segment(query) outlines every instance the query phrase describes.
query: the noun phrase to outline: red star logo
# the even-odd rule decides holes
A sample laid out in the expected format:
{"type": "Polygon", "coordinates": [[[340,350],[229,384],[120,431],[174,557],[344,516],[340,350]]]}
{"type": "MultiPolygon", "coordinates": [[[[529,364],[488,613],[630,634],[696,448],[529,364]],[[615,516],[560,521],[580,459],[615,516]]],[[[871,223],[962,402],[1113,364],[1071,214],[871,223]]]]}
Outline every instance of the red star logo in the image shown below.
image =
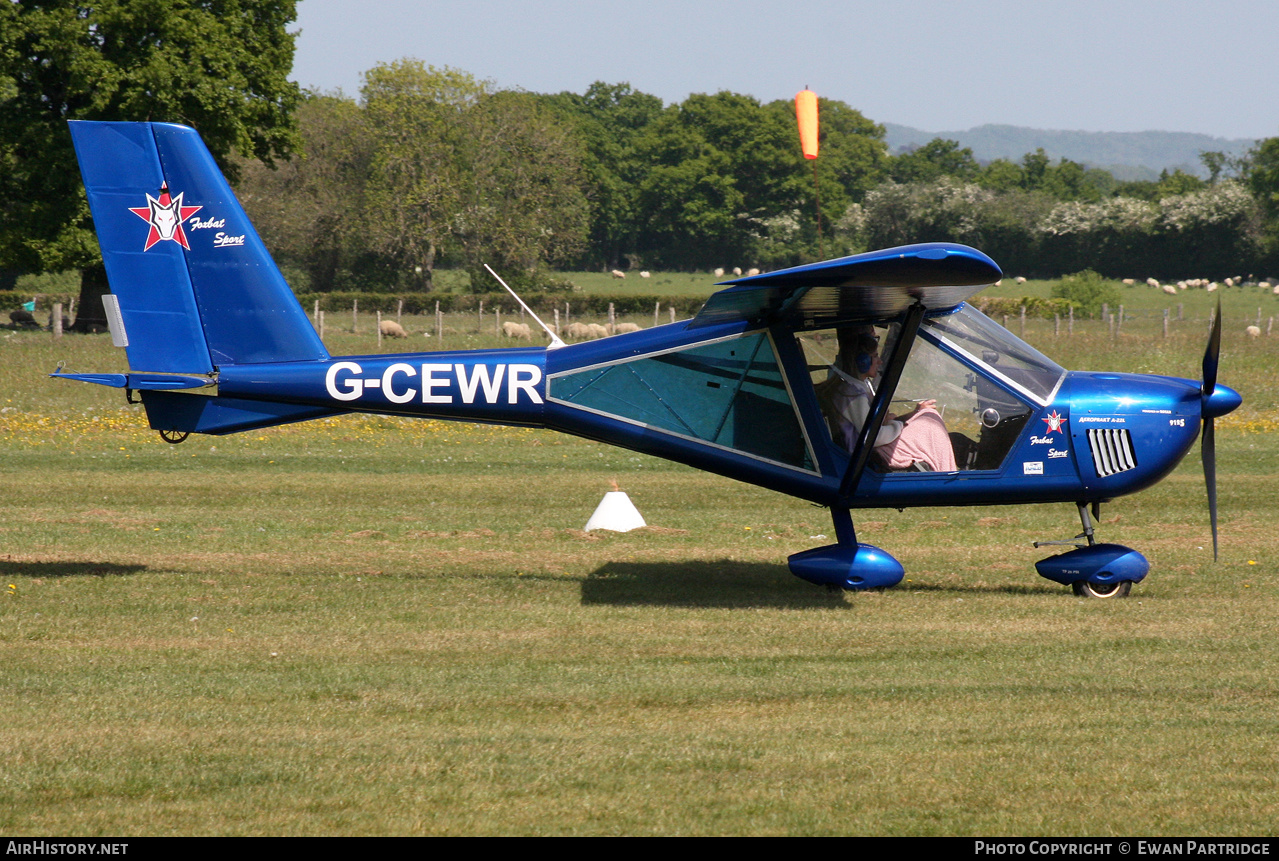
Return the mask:
{"type": "Polygon", "coordinates": [[[128,208],[136,215],[146,221],[150,226],[144,251],[148,250],[157,243],[164,240],[175,241],[185,249],[190,248],[181,223],[199,211],[203,206],[183,206],[183,192],[171,199],[166,182],[162,187],[158,200],[147,194],[147,207],[128,208]]]}
{"type": "Polygon", "coordinates": [[[1059,415],[1055,409],[1049,416],[1042,418],[1047,424],[1050,432],[1055,432],[1059,431],[1062,425],[1067,421],[1066,417],[1059,415]]]}

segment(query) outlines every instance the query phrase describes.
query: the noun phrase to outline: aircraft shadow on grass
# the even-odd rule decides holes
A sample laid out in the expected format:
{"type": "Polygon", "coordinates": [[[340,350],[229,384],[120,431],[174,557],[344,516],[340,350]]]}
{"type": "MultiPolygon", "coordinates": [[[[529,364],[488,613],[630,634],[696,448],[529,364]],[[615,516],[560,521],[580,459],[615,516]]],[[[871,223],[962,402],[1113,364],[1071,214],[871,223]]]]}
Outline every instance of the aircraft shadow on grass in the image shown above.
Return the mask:
{"type": "Polygon", "coordinates": [[[0,560],[0,575],[6,576],[40,578],[125,576],[141,573],[147,571],[147,566],[138,564],[123,564],[106,562],[80,561],[42,561],[20,562],[9,560],[0,560]]]}
{"type": "Polygon", "coordinates": [[[721,560],[717,561],[632,562],[608,562],[589,575],[582,585],[582,603],[586,605],[655,606],[719,608],[852,609],[840,592],[811,590],[791,577],[783,564],[721,560]]]}
{"type": "MultiPolygon", "coordinates": [[[[582,604],[591,605],[804,609],[853,609],[842,593],[833,591],[823,593],[801,588],[793,590],[786,566],[769,563],[725,561],[699,562],[608,562],[590,574],[582,587],[582,604]]],[[[954,584],[907,582],[900,588],[913,592],[966,594],[1055,595],[1057,590],[1046,584],[954,584]]]]}

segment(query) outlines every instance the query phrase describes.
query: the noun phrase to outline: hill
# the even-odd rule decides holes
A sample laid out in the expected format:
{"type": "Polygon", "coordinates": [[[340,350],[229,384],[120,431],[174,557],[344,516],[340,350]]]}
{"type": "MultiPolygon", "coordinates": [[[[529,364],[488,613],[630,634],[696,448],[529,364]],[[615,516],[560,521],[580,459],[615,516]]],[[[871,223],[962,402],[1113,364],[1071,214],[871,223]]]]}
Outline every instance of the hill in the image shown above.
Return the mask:
{"type": "Polygon", "coordinates": [[[984,162],[1000,158],[1018,160],[1026,153],[1041,148],[1054,159],[1063,158],[1110,170],[1119,179],[1155,179],[1161,170],[1181,170],[1201,176],[1207,176],[1198,154],[1204,151],[1222,151],[1232,155],[1241,155],[1256,143],[1252,140],[1219,138],[1203,134],[1155,131],[1139,132],[1096,132],[1036,129],[1016,126],[987,124],[964,131],[932,132],[885,122],[887,144],[893,154],[917,146],[939,137],[954,140],[971,149],[978,160],[984,162]]]}

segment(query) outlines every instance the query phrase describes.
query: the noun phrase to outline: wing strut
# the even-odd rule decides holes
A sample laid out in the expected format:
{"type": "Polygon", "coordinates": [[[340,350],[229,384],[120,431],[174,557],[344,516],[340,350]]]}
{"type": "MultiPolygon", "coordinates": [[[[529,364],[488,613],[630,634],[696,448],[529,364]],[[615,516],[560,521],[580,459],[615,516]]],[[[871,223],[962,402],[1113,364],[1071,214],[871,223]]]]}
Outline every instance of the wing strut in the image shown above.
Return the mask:
{"type": "Polygon", "coordinates": [[[883,373],[876,399],[872,406],[865,426],[861,430],[852,459],[841,483],[839,492],[841,499],[850,499],[859,482],[874,446],[872,442],[877,436],[887,416],[889,406],[926,310],[923,304],[916,302],[907,309],[901,332],[883,373]]]}

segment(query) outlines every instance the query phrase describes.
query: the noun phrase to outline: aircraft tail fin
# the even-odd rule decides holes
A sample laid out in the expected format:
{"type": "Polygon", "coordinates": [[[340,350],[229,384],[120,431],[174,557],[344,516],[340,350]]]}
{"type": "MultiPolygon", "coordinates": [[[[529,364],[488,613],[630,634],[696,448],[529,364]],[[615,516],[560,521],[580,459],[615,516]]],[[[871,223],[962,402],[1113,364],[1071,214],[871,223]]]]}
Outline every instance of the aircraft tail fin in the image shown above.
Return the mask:
{"type": "Polygon", "coordinates": [[[324,360],[329,355],[197,132],[189,128],[172,124],[76,121],[69,123],[112,291],[104,303],[117,345],[125,346],[131,370],[146,373],[208,375],[221,365],[324,360]]]}

